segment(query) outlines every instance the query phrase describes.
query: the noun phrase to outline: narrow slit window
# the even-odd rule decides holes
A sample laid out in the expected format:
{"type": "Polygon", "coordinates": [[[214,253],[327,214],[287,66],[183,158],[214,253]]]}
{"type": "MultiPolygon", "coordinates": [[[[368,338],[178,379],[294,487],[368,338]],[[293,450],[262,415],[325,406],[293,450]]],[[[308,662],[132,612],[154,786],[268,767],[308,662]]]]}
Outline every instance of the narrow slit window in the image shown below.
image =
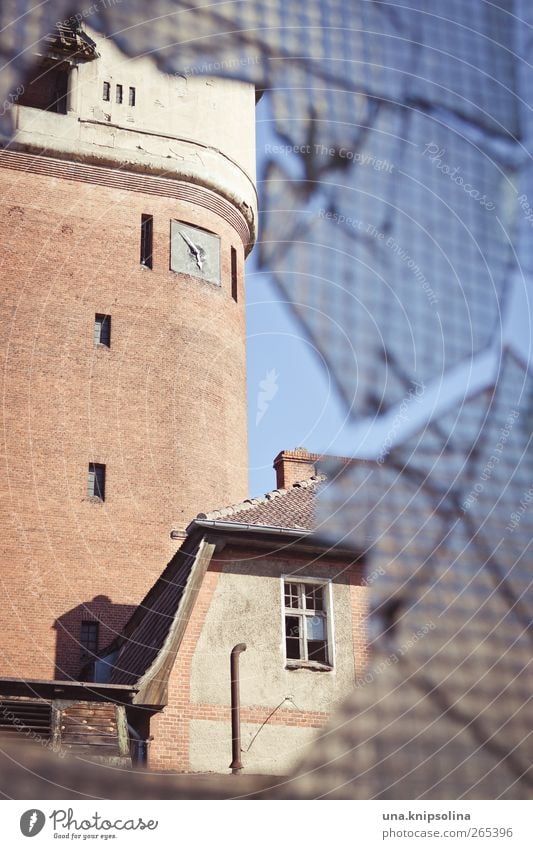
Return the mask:
{"type": "Polygon", "coordinates": [[[110,82],[104,80],[103,85],[103,100],[108,102],[109,100],[110,102],[110,82]]]}
{"type": "Polygon", "coordinates": [[[238,286],[237,263],[237,252],[235,248],[231,246],[231,287],[232,297],[235,302],[239,301],[238,300],[238,286]]]}
{"type": "Polygon", "coordinates": [[[141,230],[140,253],[140,264],[151,269],[153,263],[152,259],[153,243],[153,216],[144,214],[141,217],[141,230]]]}
{"type": "Polygon", "coordinates": [[[116,103],[118,104],[122,104],[123,100],[123,88],[122,84],[117,84],[116,87],[116,103]]]}
{"type": "Polygon", "coordinates": [[[136,104],[136,91],[135,87],[129,87],[129,101],[128,99],[129,106],[134,107],[136,104]]]}
{"type": "Polygon", "coordinates": [[[111,316],[103,314],[95,314],[94,331],[94,345],[102,345],[109,348],[110,346],[111,330],[111,316]]]}
{"type": "Polygon", "coordinates": [[[106,468],[105,464],[95,463],[90,463],[88,470],[88,480],[87,493],[89,498],[96,498],[102,501],[105,501],[105,488],[106,468]]]}
{"type": "Polygon", "coordinates": [[[80,644],[82,657],[95,654],[98,650],[99,627],[99,623],[94,621],[82,621],[80,633],[80,644]]]}

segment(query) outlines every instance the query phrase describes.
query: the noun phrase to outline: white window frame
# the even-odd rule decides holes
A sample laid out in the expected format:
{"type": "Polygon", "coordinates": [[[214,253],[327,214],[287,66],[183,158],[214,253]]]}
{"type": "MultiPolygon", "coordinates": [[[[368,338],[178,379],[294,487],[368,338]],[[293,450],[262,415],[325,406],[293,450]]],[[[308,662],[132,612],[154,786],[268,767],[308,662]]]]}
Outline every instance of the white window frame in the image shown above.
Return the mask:
{"type": "Polygon", "coordinates": [[[292,574],[282,574],[280,578],[281,631],[282,637],[282,649],[284,664],[286,669],[304,668],[327,671],[335,670],[335,639],[333,612],[333,603],[332,580],[328,578],[296,575],[292,574]],[[285,582],[299,584],[318,584],[324,587],[327,651],[327,663],[290,658],[287,658],[286,647],[286,635],[285,616],[290,615],[289,608],[285,607],[285,582]]]}

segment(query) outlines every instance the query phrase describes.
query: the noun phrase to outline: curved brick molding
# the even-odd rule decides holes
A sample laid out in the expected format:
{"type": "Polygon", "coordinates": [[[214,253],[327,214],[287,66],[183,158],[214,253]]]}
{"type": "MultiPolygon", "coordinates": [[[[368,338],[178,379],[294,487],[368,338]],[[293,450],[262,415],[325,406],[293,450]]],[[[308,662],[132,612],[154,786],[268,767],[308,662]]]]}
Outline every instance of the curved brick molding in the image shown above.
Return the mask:
{"type": "Polygon", "coordinates": [[[144,174],[136,174],[119,169],[108,168],[4,149],[0,151],[0,164],[11,169],[69,180],[171,198],[188,202],[218,215],[229,223],[237,231],[247,254],[253,245],[253,234],[244,216],[231,204],[217,193],[201,186],[174,179],[144,174]]]}

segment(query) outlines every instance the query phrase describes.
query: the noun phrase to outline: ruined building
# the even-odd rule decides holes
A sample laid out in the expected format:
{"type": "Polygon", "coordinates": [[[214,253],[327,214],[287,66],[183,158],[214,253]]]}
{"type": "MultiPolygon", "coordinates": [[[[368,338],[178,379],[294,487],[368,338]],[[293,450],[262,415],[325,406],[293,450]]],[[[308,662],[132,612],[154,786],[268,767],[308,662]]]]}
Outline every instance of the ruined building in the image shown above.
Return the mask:
{"type": "Polygon", "coordinates": [[[36,69],[12,109],[16,137],[0,153],[0,216],[2,255],[2,375],[3,481],[0,555],[2,640],[1,675],[45,679],[77,677],[88,656],[112,641],[177,548],[169,530],[184,528],[198,511],[241,500],[247,493],[244,261],[254,242],[256,214],[254,119],[256,89],[250,84],[203,77],[163,76],[148,58],[130,61],[107,39],[62,26],[36,49],[36,69]]]}
{"type": "Polygon", "coordinates": [[[333,704],[350,690],[366,663],[366,589],[357,555],[325,545],[313,533],[316,496],[325,479],[317,467],[318,456],[303,451],[283,452],[276,458],[277,488],[260,499],[247,500],[247,468],[244,261],[254,242],[257,208],[255,184],[254,85],[208,77],[164,77],[148,59],[129,61],[106,39],[62,26],[47,42],[13,112],[15,139],[0,152],[4,299],[2,303],[4,483],[0,561],[1,601],[0,733],[46,742],[55,749],[126,766],[130,757],[151,767],[184,771],[228,771],[232,744],[229,656],[235,644],[246,645],[241,692],[243,748],[236,757],[252,772],[286,773],[328,717],[333,704]]]}

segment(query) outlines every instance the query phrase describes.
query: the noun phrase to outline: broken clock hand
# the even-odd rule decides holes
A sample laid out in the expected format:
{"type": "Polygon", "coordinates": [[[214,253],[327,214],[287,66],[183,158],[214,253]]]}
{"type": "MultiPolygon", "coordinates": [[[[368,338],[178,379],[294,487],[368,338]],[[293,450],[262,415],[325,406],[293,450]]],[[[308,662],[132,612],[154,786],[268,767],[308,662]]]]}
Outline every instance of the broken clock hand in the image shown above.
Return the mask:
{"type": "Polygon", "coordinates": [[[195,258],[199,270],[202,270],[203,260],[204,251],[196,246],[187,235],[187,234],[182,231],[178,231],[188,246],[190,251],[195,258]]]}

